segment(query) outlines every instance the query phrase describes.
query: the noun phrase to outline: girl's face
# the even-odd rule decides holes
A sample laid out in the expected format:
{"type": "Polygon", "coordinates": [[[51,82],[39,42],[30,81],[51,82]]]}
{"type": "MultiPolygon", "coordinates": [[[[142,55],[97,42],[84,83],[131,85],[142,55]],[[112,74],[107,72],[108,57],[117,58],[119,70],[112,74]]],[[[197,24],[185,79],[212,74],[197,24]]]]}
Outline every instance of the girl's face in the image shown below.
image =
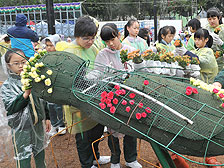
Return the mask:
{"type": "Polygon", "coordinates": [[[105,42],[110,49],[116,50],[120,50],[122,46],[121,42],[120,41],[119,37],[114,37],[116,38],[113,38],[110,40],[105,41],[105,42]]]}
{"type": "Polygon", "coordinates": [[[47,41],[45,43],[47,52],[52,52],[56,51],[55,46],[51,43],[53,42],[47,41]]]}
{"type": "Polygon", "coordinates": [[[8,64],[9,69],[13,72],[19,75],[20,75],[20,74],[23,70],[23,65],[27,62],[25,58],[21,57],[26,55],[22,54],[24,53],[19,52],[17,52],[23,56],[18,55],[17,53],[13,53],[10,60],[8,64]]]}
{"type": "Polygon", "coordinates": [[[165,36],[162,34],[161,36],[164,41],[169,44],[170,42],[171,44],[171,42],[175,36],[175,34],[171,34],[170,32],[165,36]]]}
{"type": "Polygon", "coordinates": [[[208,42],[208,38],[204,39],[205,38],[194,38],[196,46],[199,48],[204,48],[205,47],[207,42],[208,42]]]}
{"type": "Polygon", "coordinates": [[[211,17],[207,19],[209,23],[212,28],[217,28],[215,27],[219,26],[219,19],[216,15],[215,17],[211,17]]]}
{"type": "Polygon", "coordinates": [[[128,33],[129,31],[129,36],[133,37],[137,37],[137,36],[139,32],[139,24],[136,20],[130,27],[127,27],[128,33]]]}

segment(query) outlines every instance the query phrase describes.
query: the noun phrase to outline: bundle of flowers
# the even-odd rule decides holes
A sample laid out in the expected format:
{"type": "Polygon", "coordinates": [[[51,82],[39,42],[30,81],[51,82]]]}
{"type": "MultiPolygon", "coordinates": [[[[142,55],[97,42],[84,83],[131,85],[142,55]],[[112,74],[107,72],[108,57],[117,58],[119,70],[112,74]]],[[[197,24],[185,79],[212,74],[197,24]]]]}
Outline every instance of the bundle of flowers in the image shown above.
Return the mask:
{"type": "Polygon", "coordinates": [[[154,58],[155,58],[157,54],[156,53],[151,50],[153,49],[149,49],[145,51],[144,51],[142,55],[142,58],[145,60],[154,60],[154,58]]]}
{"type": "Polygon", "coordinates": [[[191,62],[190,57],[191,56],[186,55],[184,56],[176,56],[174,60],[178,62],[178,65],[184,68],[185,69],[187,65],[188,67],[191,62]]]}
{"type": "Polygon", "coordinates": [[[221,28],[219,26],[215,28],[214,33],[219,34],[219,33],[221,30],[221,28]]]}
{"type": "Polygon", "coordinates": [[[139,54],[140,50],[139,49],[134,51],[133,51],[129,53],[128,54],[127,58],[130,60],[132,60],[135,64],[139,64],[143,62],[143,60],[140,53],[139,54]]]}
{"type": "Polygon", "coordinates": [[[48,93],[52,93],[53,89],[52,91],[51,82],[49,76],[51,76],[53,72],[49,68],[46,72],[46,75],[39,75],[40,71],[41,73],[41,68],[45,66],[44,65],[42,62],[38,63],[38,60],[44,56],[47,53],[46,50],[38,50],[38,53],[35,53],[34,57],[31,57],[23,67],[23,70],[20,75],[21,76],[22,90],[24,91],[32,88],[32,84],[30,84],[34,81],[35,82],[39,82],[44,81],[45,85],[50,87],[47,91],[48,93]]]}
{"type": "Polygon", "coordinates": [[[170,52],[166,52],[168,53],[164,53],[161,57],[160,55],[160,60],[161,62],[165,62],[170,63],[175,62],[174,55],[174,54],[170,52]]]}
{"type": "Polygon", "coordinates": [[[180,39],[177,39],[177,41],[176,39],[174,43],[175,47],[182,47],[183,45],[180,39]]]}

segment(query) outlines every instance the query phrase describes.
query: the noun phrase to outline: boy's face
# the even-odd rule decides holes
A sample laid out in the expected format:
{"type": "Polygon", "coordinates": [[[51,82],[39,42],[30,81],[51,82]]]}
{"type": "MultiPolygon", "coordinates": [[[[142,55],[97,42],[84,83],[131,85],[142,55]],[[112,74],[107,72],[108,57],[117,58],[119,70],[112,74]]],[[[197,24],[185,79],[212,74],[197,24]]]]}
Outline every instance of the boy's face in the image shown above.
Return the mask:
{"type": "Polygon", "coordinates": [[[87,49],[91,47],[93,44],[95,39],[95,35],[93,36],[89,36],[81,37],[77,37],[76,40],[77,44],[82,47],[87,49]]]}
{"type": "Polygon", "coordinates": [[[55,46],[52,44],[53,43],[47,40],[46,41],[45,43],[47,52],[52,52],[56,51],[55,46]]]}
{"type": "MultiPolygon", "coordinates": [[[[8,64],[9,69],[13,72],[19,75],[23,70],[23,65],[27,62],[26,59],[16,53],[12,53],[14,54],[12,55],[9,63],[8,64]]],[[[24,56],[26,56],[22,53],[18,53],[20,54],[24,56]]]]}

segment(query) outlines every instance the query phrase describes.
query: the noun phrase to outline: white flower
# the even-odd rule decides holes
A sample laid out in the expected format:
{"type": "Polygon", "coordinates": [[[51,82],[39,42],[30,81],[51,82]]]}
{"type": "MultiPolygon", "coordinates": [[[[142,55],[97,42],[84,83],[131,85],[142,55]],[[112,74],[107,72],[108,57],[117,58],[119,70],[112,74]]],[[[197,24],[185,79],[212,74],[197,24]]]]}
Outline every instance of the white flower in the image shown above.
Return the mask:
{"type": "Polygon", "coordinates": [[[40,62],[39,65],[39,67],[43,67],[44,66],[43,62],[40,62]]]}
{"type": "Polygon", "coordinates": [[[38,53],[36,53],[35,52],[34,57],[36,57],[40,54],[38,53]]]}
{"type": "Polygon", "coordinates": [[[42,80],[46,78],[45,75],[41,75],[41,78],[42,80]]]}
{"type": "Polygon", "coordinates": [[[48,93],[52,93],[53,91],[52,87],[51,89],[50,87],[47,91],[48,93]]]}
{"type": "Polygon", "coordinates": [[[23,70],[20,74],[20,76],[23,76],[25,73],[23,70]]]}
{"type": "Polygon", "coordinates": [[[29,86],[30,84],[30,80],[28,79],[21,79],[21,83],[25,86],[29,86]]]}
{"type": "Polygon", "coordinates": [[[53,71],[52,73],[52,70],[49,70],[46,72],[48,75],[52,75],[53,71]]]}
{"type": "Polygon", "coordinates": [[[32,62],[33,61],[35,57],[30,57],[29,62],[32,62]]]}
{"type": "Polygon", "coordinates": [[[37,62],[35,65],[35,68],[38,68],[39,66],[39,64],[37,62]]]}
{"type": "Polygon", "coordinates": [[[22,86],[22,91],[25,91],[25,86],[22,86]]]}
{"type": "Polygon", "coordinates": [[[42,79],[40,77],[36,77],[35,80],[35,82],[40,82],[42,79]]]}
{"type": "Polygon", "coordinates": [[[33,67],[31,68],[31,72],[33,72],[37,70],[37,68],[33,67]]]}
{"type": "Polygon", "coordinates": [[[37,53],[38,51],[38,53],[42,52],[42,49],[38,49],[37,53]]]}
{"type": "Polygon", "coordinates": [[[27,69],[28,66],[25,64],[24,66],[23,64],[23,69],[27,69]]]}
{"type": "Polygon", "coordinates": [[[51,80],[49,78],[45,80],[45,84],[46,86],[50,86],[51,84],[51,80]]]}

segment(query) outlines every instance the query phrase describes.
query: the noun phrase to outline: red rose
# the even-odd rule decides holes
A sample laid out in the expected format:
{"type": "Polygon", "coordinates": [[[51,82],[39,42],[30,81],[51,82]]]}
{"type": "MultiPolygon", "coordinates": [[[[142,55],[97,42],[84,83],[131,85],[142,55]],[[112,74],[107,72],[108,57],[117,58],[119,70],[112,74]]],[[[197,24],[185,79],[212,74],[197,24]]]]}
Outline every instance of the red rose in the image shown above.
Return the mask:
{"type": "Polygon", "coordinates": [[[139,103],[138,107],[141,108],[143,107],[143,103],[139,103]]]}
{"type": "Polygon", "coordinates": [[[126,99],[125,101],[124,99],[121,104],[124,105],[128,104],[127,103],[126,99]]]}
{"type": "Polygon", "coordinates": [[[132,106],[135,102],[134,100],[130,100],[129,102],[132,106]]]}
{"type": "Polygon", "coordinates": [[[148,107],[147,106],[145,110],[147,113],[151,113],[152,110],[148,107]]]}
{"type": "Polygon", "coordinates": [[[128,106],[126,108],[127,113],[128,112],[132,109],[128,106]]]}
{"type": "Polygon", "coordinates": [[[132,93],[128,96],[133,99],[135,97],[135,93],[132,93]]]}
{"type": "Polygon", "coordinates": [[[116,98],[114,98],[113,101],[114,104],[118,104],[118,99],[116,98]]]}
{"type": "Polygon", "coordinates": [[[213,91],[213,93],[218,93],[220,91],[218,89],[214,88],[213,91]]]}
{"type": "Polygon", "coordinates": [[[136,117],[138,120],[141,119],[142,115],[141,117],[141,113],[136,113],[136,117]]]}
{"type": "Polygon", "coordinates": [[[144,111],[142,114],[141,112],[141,117],[146,118],[147,115],[144,111]]]}
{"type": "Polygon", "coordinates": [[[110,103],[106,105],[108,106],[106,107],[112,107],[112,104],[110,103]]]}
{"type": "Polygon", "coordinates": [[[101,94],[101,97],[104,98],[107,96],[107,92],[105,91],[104,90],[101,94]]]}
{"type": "Polygon", "coordinates": [[[113,105],[111,108],[110,106],[110,111],[113,115],[115,113],[116,109],[113,105]]]}
{"type": "Polygon", "coordinates": [[[105,109],[106,107],[107,106],[103,103],[99,103],[99,104],[101,108],[101,109],[105,109]]]}
{"type": "Polygon", "coordinates": [[[191,90],[192,92],[193,88],[189,86],[185,88],[187,89],[185,90],[191,90]]]}
{"type": "Polygon", "coordinates": [[[221,99],[224,98],[224,94],[222,93],[220,93],[219,96],[221,99]]]}
{"type": "Polygon", "coordinates": [[[111,90],[107,95],[108,100],[109,99],[113,99],[114,94],[111,90]]]}
{"type": "Polygon", "coordinates": [[[198,94],[198,90],[195,88],[193,88],[192,91],[194,94],[198,94]]]}
{"type": "Polygon", "coordinates": [[[188,95],[188,96],[192,94],[192,91],[190,90],[186,90],[186,95],[188,95]]]}
{"type": "Polygon", "coordinates": [[[114,87],[117,91],[118,89],[119,91],[120,87],[119,85],[115,85],[114,87]]]}
{"type": "Polygon", "coordinates": [[[101,100],[102,103],[106,102],[107,98],[106,100],[106,97],[102,97],[101,100]]]}
{"type": "Polygon", "coordinates": [[[124,89],[122,89],[121,92],[122,92],[121,95],[125,95],[126,94],[126,90],[124,89]]]}
{"type": "Polygon", "coordinates": [[[144,85],[148,85],[149,83],[148,79],[147,81],[146,79],[144,82],[144,85]]]}

